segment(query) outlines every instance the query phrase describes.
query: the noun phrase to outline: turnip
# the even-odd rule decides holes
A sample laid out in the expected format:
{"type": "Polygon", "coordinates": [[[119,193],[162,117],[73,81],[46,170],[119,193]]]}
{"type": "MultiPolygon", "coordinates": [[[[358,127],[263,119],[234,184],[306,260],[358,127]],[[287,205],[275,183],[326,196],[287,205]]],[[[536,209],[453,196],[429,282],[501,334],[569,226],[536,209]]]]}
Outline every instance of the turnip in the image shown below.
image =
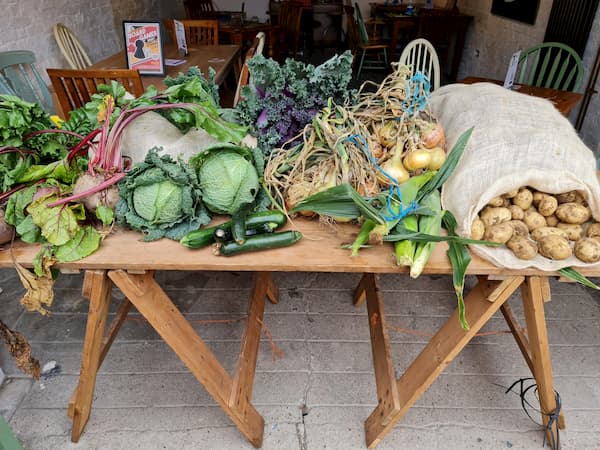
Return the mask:
{"type": "Polygon", "coordinates": [[[82,201],[86,209],[94,213],[99,204],[114,208],[119,198],[118,188],[114,185],[90,195],[91,194],[85,194],[90,191],[95,191],[97,187],[106,181],[105,177],[99,174],[93,175],[84,172],[76,181],[73,191],[73,196],[78,197],[83,194],[82,201]]]}

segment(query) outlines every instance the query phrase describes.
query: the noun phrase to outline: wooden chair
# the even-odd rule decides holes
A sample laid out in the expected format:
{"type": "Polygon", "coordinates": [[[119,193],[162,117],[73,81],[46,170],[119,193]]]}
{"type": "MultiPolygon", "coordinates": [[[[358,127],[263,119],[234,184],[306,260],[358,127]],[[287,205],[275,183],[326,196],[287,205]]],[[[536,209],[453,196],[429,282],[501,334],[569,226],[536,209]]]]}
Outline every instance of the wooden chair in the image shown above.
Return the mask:
{"type": "Polygon", "coordinates": [[[418,71],[423,73],[430,81],[432,90],[440,88],[440,67],[438,57],[435,49],[431,43],[425,39],[421,38],[411,41],[404,49],[399,60],[399,64],[411,67],[413,74],[418,71]]]}
{"type": "Polygon", "coordinates": [[[516,82],[528,85],[568,91],[577,91],[580,87],[582,83],[584,70],[581,58],[572,48],[564,44],[555,42],[547,42],[535,46],[525,50],[521,53],[517,73],[516,82]]]}
{"type": "Polygon", "coordinates": [[[35,63],[35,57],[32,51],[17,50],[17,51],[0,52],[0,94],[14,95],[19,97],[28,102],[38,103],[44,110],[50,113],[54,113],[54,108],[52,98],[46,85],[36,68],[35,63]]]}
{"type": "Polygon", "coordinates": [[[53,28],[54,37],[63,55],[72,69],[84,69],[92,65],[91,60],[75,35],[63,23],[56,23],[53,28]]]}
{"type": "Polygon", "coordinates": [[[355,8],[358,18],[362,19],[359,9],[351,6],[344,6],[344,10],[347,18],[347,29],[349,45],[352,52],[355,58],[360,52],[360,61],[357,73],[357,79],[359,79],[363,68],[368,69],[388,69],[387,51],[388,45],[380,43],[369,43],[369,37],[363,22],[359,21],[355,17],[355,8]],[[366,54],[374,54],[378,59],[370,60],[365,60],[366,54]],[[360,25],[362,22],[362,28],[360,25]]]}
{"type": "Polygon", "coordinates": [[[169,39],[170,43],[176,45],[177,43],[176,32],[175,30],[174,19],[163,19],[162,21],[163,27],[166,31],[169,37],[169,39]]]}
{"type": "Polygon", "coordinates": [[[218,20],[186,20],[188,19],[180,21],[183,23],[185,30],[187,45],[208,45],[213,46],[218,45],[219,40],[218,33],[218,20]]]}
{"type": "Polygon", "coordinates": [[[184,7],[186,14],[186,19],[209,19],[214,17],[215,12],[214,6],[211,0],[184,0],[184,7]]]}
{"type": "Polygon", "coordinates": [[[127,91],[136,97],[140,96],[144,93],[144,89],[141,78],[137,70],[122,69],[104,69],[88,70],[66,69],[54,69],[48,68],[47,72],[60,103],[63,113],[65,116],[71,111],[83,106],[91,100],[91,96],[97,92],[98,85],[103,84],[110,84],[111,80],[117,81],[123,85],[127,91]]]}
{"type": "Polygon", "coordinates": [[[280,39],[279,44],[280,54],[283,60],[287,56],[291,56],[295,58],[297,56],[301,32],[301,25],[302,15],[304,8],[302,3],[294,1],[281,1],[279,7],[278,24],[280,28],[280,39]]]}
{"type": "Polygon", "coordinates": [[[247,64],[250,59],[256,55],[262,54],[264,47],[266,37],[264,32],[258,32],[254,40],[252,45],[247,52],[245,58],[241,71],[235,95],[233,103],[234,109],[242,98],[240,97],[242,88],[247,85],[250,81],[249,70],[247,64]]]}

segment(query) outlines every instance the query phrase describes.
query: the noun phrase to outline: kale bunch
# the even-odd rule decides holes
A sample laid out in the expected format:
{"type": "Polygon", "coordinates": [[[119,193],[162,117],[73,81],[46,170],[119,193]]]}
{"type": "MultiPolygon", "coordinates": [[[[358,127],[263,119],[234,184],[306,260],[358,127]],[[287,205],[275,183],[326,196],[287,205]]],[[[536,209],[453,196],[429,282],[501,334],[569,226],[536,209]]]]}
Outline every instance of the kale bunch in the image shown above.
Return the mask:
{"type": "Polygon", "coordinates": [[[342,105],[352,94],[347,88],[352,76],[352,54],[348,51],[340,55],[336,55],[318,67],[288,58],[282,66],[275,61],[258,54],[248,62],[248,68],[253,82],[242,89],[241,95],[242,99],[237,107],[238,120],[241,124],[251,127],[258,140],[258,145],[268,154],[273,149],[296,137],[321,109],[326,106],[329,98],[342,105]]]}

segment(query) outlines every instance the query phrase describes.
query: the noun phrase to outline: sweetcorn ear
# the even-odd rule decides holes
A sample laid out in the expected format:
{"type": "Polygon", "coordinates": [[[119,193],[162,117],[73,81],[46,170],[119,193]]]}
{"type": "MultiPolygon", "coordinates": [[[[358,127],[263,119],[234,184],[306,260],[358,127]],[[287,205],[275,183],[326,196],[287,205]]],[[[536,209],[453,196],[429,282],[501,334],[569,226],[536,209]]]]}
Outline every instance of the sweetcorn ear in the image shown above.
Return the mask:
{"type": "MultiPolygon", "coordinates": [[[[438,190],[434,190],[431,194],[423,199],[421,205],[430,209],[435,213],[432,215],[424,215],[419,217],[418,224],[418,229],[420,233],[424,233],[436,236],[440,235],[443,215],[440,199],[440,195],[438,190]]],[[[423,242],[418,244],[416,249],[413,263],[411,267],[410,274],[411,278],[417,278],[422,272],[431,254],[436,243],[434,242],[423,242]]]]}

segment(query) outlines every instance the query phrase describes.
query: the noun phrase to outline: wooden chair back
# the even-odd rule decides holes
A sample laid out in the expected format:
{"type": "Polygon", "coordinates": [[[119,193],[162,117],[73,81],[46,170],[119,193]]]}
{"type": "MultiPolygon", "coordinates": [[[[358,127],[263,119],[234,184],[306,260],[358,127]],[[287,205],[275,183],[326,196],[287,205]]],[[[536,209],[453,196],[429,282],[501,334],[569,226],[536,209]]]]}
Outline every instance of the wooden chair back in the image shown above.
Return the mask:
{"type": "Polygon", "coordinates": [[[352,6],[344,5],[344,10],[346,17],[347,38],[348,42],[348,46],[351,51],[353,55],[356,55],[360,41],[358,27],[356,19],[354,13],[354,7],[352,6]]]}
{"type": "Polygon", "coordinates": [[[302,3],[294,1],[280,1],[278,23],[280,28],[282,49],[283,49],[292,56],[296,57],[298,51],[301,27],[302,12],[304,8],[302,3]]]}
{"type": "Polygon", "coordinates": [[[50,113],[54,113],[54,108],[52,98],[48,89],[44,81],[41,77],[35,65],[35,55],[30,51],[19,50],[15,51],[0,52],[0,94],[14,95],[19,97],[28,102],[38,103],[44,110],[50,113]]]}
{"type": "Polygon", "coordinates": [[[180,21],[184,24],[187,45],[208,45],[213,46],[218,45],[219,41],[218,30],[218,20],[186,20],[188,19],[180,21]]]}
{"type": "Polygon", "coordinates": [[[583,74],[584,70],[582,61],[578,54],[570,47],[564,44],[555,42],[547,42],[535,46],[523,51],[520,56],[516,82],[523,84],[568,91],[577,91],[581,86],[583,79],[583,74]]]}
{"type": "Polygon", "coordinates": [[[244,63],[242,67],[233,103],[233,107],[236,107],[241,99],[241,92],[242,88],[248,84],[250,80],[249,69],[247,64],[250,59],[255,56],[262,54],[266,37],[264,32],[259,32],[256,36],[251,46],[247,52],[245,56],[244,63]]]}
{"type": "Polygon", "coordinates": [[[411,67],[413,74],[419,71],[429,78],[431,85],[431,90],[440,88],[440,67],[438,57],[435,49],[431,43],[424,38],[419,38],[410,42],[404,49],[400,57],[399,64],[411,67]]]}
{"type": "Polygon", "coordinates": [[[91,59],[90,59],[85,50],[77,38],[68,27],[61,23],[56,23],[53,28],[54,37],[63,55],[72,69],[84,69],[92,65],[91,59]]]}
{"type": "Polygon", "coordinates": [[[214,17],[215,9],[212,0],[184,0],[184,7],[186,14],[186,19],[205,19],[214,17]]]}
{"type": "Polygon", "coordinates": [[[144,89],[140,75],[137,70],[121,69],[104,69],[88,70],[66,69],[54,69],[48,68],[47,72],[60,103],[63,113],[65,116],[72,110],[82,107],[91,100],[91,96],[98,91],[98,85],[103,84],[109,85],[112,79],[117,81],[123,85],[127,91],[136,97],[140,96],[144,93],[144,89]]]}
{"type": "Polygon", "coordinates": [[[176,45],[177,43],[176,33],[175,28],[174,19],[163,19],[162,21],[163,27],[166,31],[169,37],[169,39],[170,43],[176,45]]]}

